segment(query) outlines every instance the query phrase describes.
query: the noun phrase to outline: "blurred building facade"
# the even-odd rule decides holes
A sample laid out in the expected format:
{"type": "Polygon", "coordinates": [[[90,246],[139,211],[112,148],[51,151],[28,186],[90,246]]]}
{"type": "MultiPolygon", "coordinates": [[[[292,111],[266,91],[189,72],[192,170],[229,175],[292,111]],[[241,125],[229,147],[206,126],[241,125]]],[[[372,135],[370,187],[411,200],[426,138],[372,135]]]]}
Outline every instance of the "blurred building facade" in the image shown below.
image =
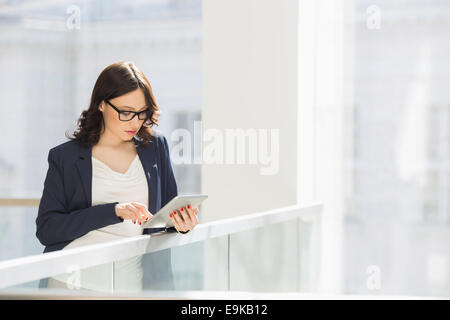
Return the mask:
{"type": "Polygon", "coordinates": [[[445,1],[378,1],[355,0],[347,2],[345,10],[344,70],[345,98],[345,195],[346,205],[344,229],[345,292],[371,294],[378,293],[389,294],[450,295],[450,179],[449,169],[450,157],[450,92],[447,88],[450,77],[450,44],[447,40],[450,35],[450,3],[445,1]],[[373,276],[378,276],[378,270],[380,277],[380,289],[373,289],[368,283],[373,276]]]}

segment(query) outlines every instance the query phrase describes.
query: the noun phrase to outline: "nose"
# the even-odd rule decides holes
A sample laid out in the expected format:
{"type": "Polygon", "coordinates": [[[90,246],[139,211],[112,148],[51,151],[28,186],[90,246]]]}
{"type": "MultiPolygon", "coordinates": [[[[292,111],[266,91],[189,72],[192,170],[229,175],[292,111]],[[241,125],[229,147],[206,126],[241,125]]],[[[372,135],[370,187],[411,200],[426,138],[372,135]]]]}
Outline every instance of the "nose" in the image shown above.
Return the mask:
{"type": "Polygon", "coordinates": [[[142,124],[142,120],[139,119],[137,115],[129,122],[133,123],[131,125],[133,129],[131,130],[138,131],[142,124]]]}

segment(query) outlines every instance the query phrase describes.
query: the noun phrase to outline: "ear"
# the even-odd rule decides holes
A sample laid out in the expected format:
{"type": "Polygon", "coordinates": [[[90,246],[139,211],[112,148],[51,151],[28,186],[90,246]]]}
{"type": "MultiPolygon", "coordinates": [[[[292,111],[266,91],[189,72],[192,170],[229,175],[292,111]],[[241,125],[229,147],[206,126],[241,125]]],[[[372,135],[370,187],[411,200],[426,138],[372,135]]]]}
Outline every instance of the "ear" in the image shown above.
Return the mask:
{"type": "Polygon", "coordinates": [[[99,111],[103,112],[104,110],[104,101],[103,101],[99,104],[98,109],[99,111]]]}

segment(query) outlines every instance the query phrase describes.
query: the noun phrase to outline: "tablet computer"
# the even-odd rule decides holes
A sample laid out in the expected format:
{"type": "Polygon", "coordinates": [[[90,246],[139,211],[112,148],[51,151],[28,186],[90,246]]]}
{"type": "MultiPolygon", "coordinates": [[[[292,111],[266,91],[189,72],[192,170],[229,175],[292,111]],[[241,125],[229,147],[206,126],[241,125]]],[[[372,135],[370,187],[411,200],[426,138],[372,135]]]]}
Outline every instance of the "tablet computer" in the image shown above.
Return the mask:
{"type": "Polygon", "coordinates": [[[208,196],[204,194],[198,195],[179,195],[173,198],[163,207],[148,221],[143,224],[143,228],[173,227],[172,221],[169,215],[176,210],[179,212],[180,207],[185,207],[189,204],[192,207],[199,207],[201,204],[208,196]]]}

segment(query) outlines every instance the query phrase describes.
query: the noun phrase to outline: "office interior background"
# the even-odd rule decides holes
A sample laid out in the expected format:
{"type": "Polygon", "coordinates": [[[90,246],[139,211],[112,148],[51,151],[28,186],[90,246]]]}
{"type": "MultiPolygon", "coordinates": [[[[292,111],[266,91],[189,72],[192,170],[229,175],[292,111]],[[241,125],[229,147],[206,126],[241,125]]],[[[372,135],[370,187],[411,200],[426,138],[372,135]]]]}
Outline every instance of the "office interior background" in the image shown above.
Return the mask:
{"type": "MultiPolygon", "coordinates": [[[[0,5],[0,90],[2,115],[0,119],[0,198],[40,198],[47,167],[48,149],[66,141],[65,132],[72,132],[82,111],[87,108],[95,80],[104,67],[120,60],[133,61],[148,77],[162,112],[158,129],[166,136],[171,147],[177,143],[171,135],[179,127],[194,134],[194,123],[200,120],[204,129],[279,128],[279,171],[274,175],[263,176],[255,165],[173,164],[180,193],[205,193],[210,196],[201,211],[201,223],[312,201],[323,202],[320,245],[309,247],[306,255],[300,252],[301,244],[286,240],[291,231],[296,230],[300,242],[304,234],[288,223],[237,235],[229,245],[233,248],[228,265],[216,256],[226,243],[221,239],[214,243],[197,243],[174,249],[173,260],[178,290],[203,290],[224,288],[247,291],[310,292],[364,295],[450,296],[450,41],[450,2],[443,0],[390,1],[386,0],[297,0],[107,0],[62,1],[46,0],[1,0],[0,5]],[[320,263],[299,277],[297,282],[290,281],[313,255],[319,257],[320,263]],[[217,269],[233,268],[235,275],[226,280],[217,269]],[[290,260],[294,251],[301,261],[295,264],[290,260]],[[374,274],[379,280],[371,286],[374,274]]],[[[0,207],[0,261],[42,253],[43,247],[35,236],[37,207],[12,207],[5,204],[0,207]]],[[[33,288],[37,281],[26,285],[33,288]]]]}

